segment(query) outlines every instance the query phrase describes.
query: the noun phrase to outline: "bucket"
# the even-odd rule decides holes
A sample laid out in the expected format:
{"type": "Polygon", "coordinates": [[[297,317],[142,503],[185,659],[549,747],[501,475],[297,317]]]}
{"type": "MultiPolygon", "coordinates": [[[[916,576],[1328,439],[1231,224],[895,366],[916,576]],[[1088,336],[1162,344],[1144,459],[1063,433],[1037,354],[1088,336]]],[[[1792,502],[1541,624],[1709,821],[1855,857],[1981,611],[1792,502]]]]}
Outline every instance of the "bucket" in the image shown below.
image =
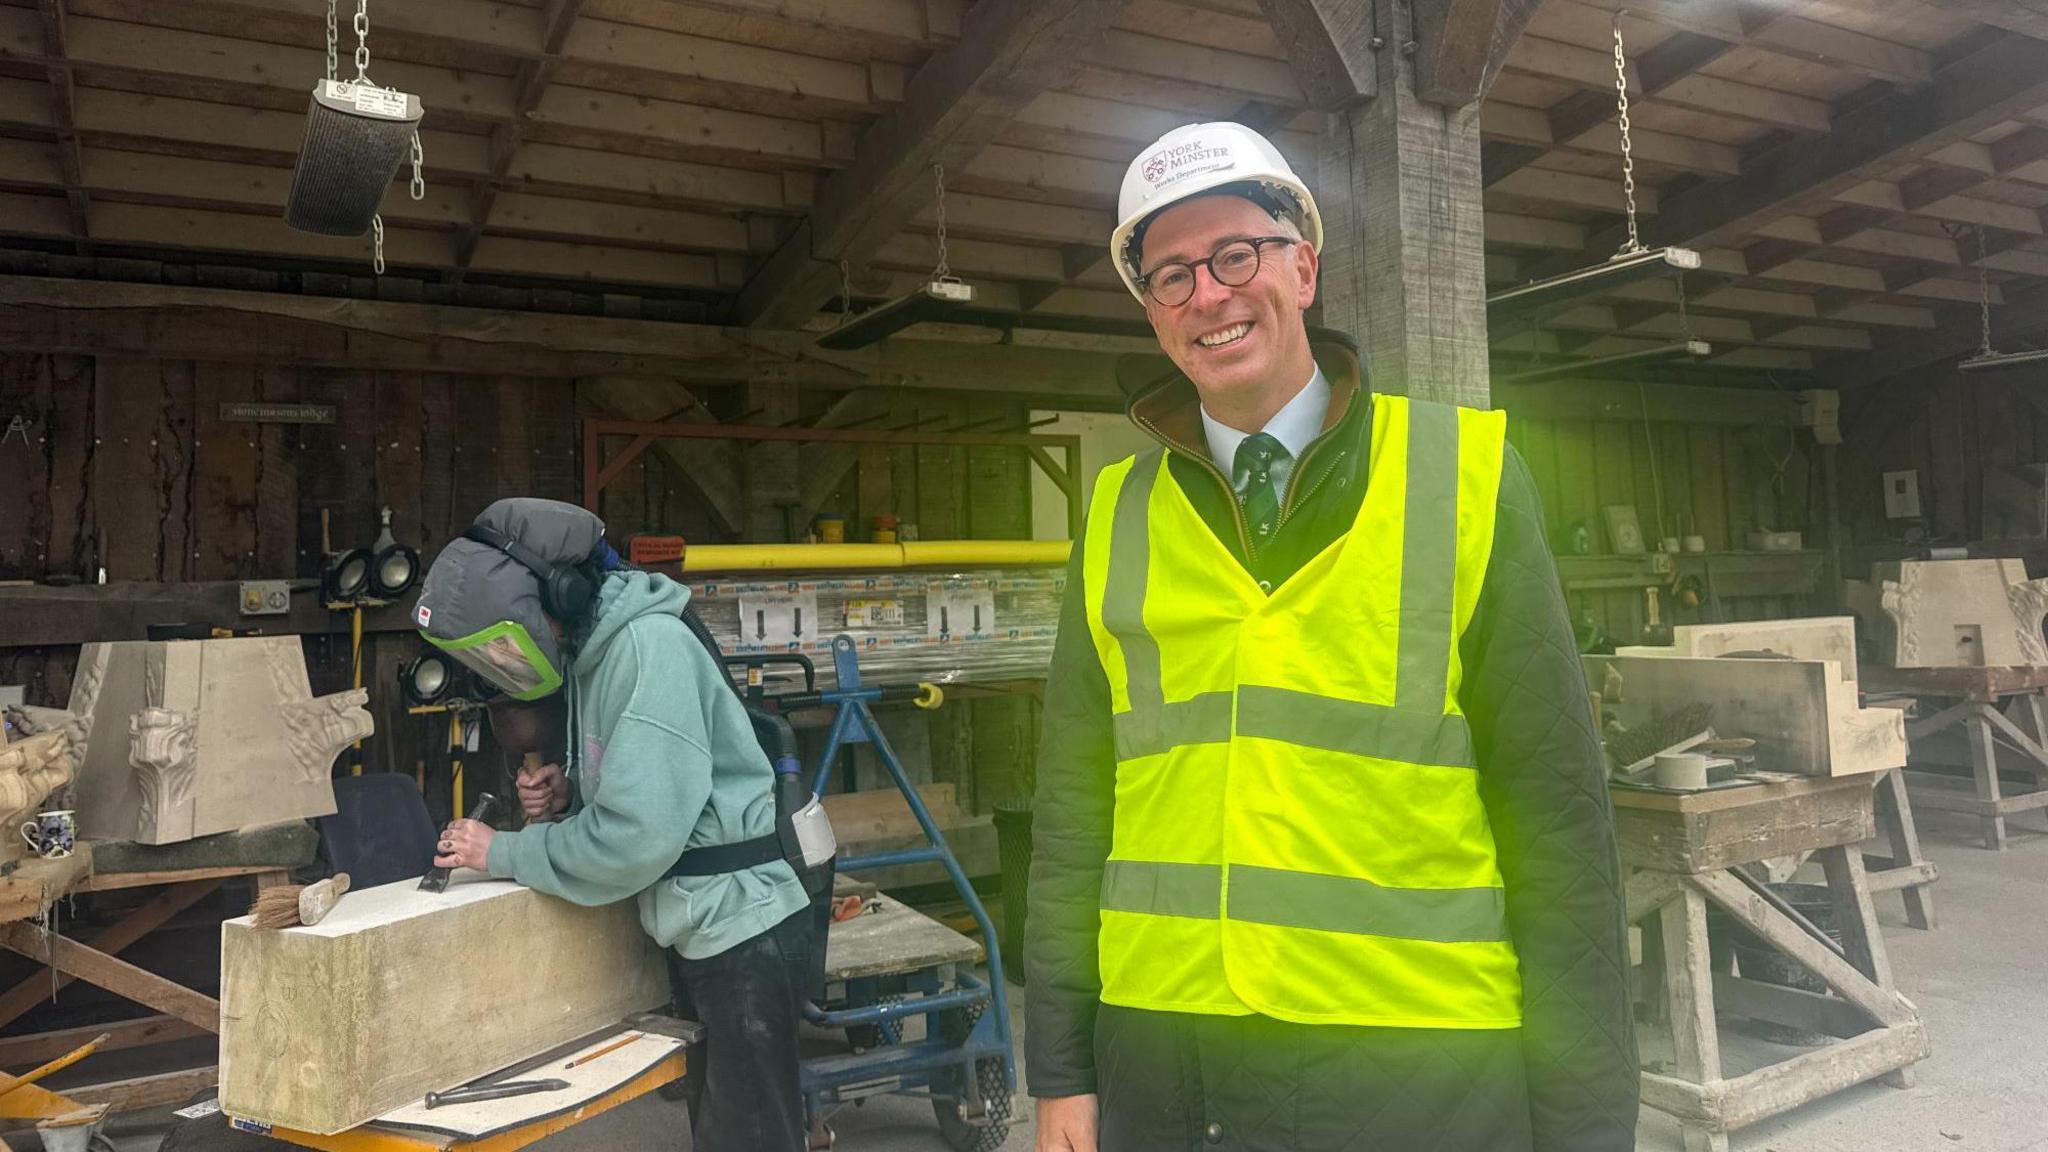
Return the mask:
{"type": "MultiPolygon", "coordinates": [[[[1708,919],[1710,940],[1725,941],[1735,954],[1739,975],[1749,980],[1819,994],[1829,993],[1827,984],[1801,964],[1782,953],[1719,908],[1710,906],[1708,919]]],[[[1768,885],[1775,894],[1840,947],[1844,937],[1834,921],[1834,907],[1830,891],[1826,885],[1789,882],[1768,885]]],[[[1760,1019],[1763,1036],[1784,1043],[1810,1045],[1823,1043],[1829,1038],[1760,1019]]]]}
{"type": "Polygon", "coordinates": [[[845,516],[839,513],[821,513],[816,518],[814,523],[821,543],[836,544],[844,543],[845,516]]]}
{"type": "Polygon", "coordinates": [[[871,518],[871,542],[879,544],[892,544],[898,542],[898,518],[892,515],[879,515],[871,518]]]}
{"type": "Polygon", "coordinates": [[[1002,920],[999,933],[1001,954],[1007,978],[1013,983],[1022,984],[1024,980],[1022,948],[1028,921],[1028,881],[1032,858],[1032,809],[1028,801],[996,805],[991,816],[997,834],[1001,870],[1002,920]]]}

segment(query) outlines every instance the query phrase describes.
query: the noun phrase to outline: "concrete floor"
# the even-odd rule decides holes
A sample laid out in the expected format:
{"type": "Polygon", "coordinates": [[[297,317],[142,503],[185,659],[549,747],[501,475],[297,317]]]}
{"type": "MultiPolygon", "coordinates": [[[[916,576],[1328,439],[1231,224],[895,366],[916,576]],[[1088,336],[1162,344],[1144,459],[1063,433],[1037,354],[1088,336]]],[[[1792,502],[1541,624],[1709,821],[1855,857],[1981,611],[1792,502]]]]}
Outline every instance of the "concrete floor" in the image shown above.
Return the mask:
{"type": "MultiPolygon", "coordinates": [[[[1935,893],[1940,928],[1928,933],[1907,928],[1897,894],[1878,896],[1879,913],[1900,988],[1921,1008],[1932,1039],[1933,1055],[1917,1067],[1917,1085],[1905,1092],[1876,1085],[1860,1086],[1734,1135],[1734,1152],[2048,1152],[2048,1097],[2040,1089],[2048,1063],[2048,979],[2048,832],[2039,813],[2011,822],[2012,845],[2003,855],[1978,848],[1976,820],[1932,811],[1919,816],[1925,849],[1943,871],[1935,893]]],[[[689,1149],[683,1106],[650,1096],[536,1146],[543,1152],[609,1152],[689,1149]]],[[[833,1120],[842,1152],[945,1152],[926,1102],[883,1097],[841,1112],[833,1120]]],[[[1724,1027],[1723,1040],[1730,1075],[1800,1050],[1770,1047],[1724,1027]]],[[[1645,1109],[1638,1136],[1638,1152],[1680,1152],[1677,1124],[1645,1109]]],[[[1004,1148],[1028,1151],[1032,1146],[1029,1100],[1019,1097],[1019,1117],[1004,1148]]],[[[148,1152],[154,1141],[131,1128],[120,1142],[125,1152],[148,1152]]],[[[1020,1036],[1024,995],[1013,987],[1011,1003],[1020,1036]]]]}
{"type": "MultiPolygon", "coordinates": [[[[1883,894],[1876,901],[1899,986],[1920,1008],[1931,1035],[1933,1055],[1917,1067],[1917,1084],[1910,1091],[1865,1084],[1732,1136],[1734,1152],[2048,1152],[2048,1101],[2041,1084],[2048,1067],[2048,995],[2048,834],[2038,813],[2010,823],[2012,845],[2003,855],[1978,848],[1976,820],[1932,811],[1919,817],[1924,847],[1943,872],[1935,892],[1939,928],[1929,933],[1906,927],[1899,895],[1883,894]]],[[[885,1098],[841,1113],[834,1121],[843,1152],[943,1152],[927,1104],[885,1098]]],[[[683,1119],[678,1106],[650,1099],[540,1145],[547,1152],[688,1148],[675,1134],[683,1119]]],[[[1730,1074],[1801,1050],[1767,1046],[1724,1028],[1730,1074]]],[[[1682,1146],[1675,1121],[1646,1108],[1638,1133],[1638,1152],[1679,1152],[1682,1146]]],[[[1024,1120],[1014,1128],[1006,1149],[1032,1148],[1028,1101],[1018,1101],[1024,1120]]],[[[1021,1035],[1023,995],[1011,993],[1021,1035]]]]}

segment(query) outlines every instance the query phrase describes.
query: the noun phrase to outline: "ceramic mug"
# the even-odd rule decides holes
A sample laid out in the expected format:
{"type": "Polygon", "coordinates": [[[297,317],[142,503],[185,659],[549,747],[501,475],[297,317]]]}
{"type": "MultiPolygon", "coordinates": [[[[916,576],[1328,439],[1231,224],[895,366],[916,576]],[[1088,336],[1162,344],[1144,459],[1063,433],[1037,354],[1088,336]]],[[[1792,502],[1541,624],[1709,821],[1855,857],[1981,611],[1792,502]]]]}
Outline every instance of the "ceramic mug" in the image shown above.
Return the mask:
{"type": "Polygon", "coordinates": [[[76,837],[75,812],[68,810],[44,812],[21,826],[20,833],[31,849],[47,860],[68,857],[74,850],[76,837]]]}

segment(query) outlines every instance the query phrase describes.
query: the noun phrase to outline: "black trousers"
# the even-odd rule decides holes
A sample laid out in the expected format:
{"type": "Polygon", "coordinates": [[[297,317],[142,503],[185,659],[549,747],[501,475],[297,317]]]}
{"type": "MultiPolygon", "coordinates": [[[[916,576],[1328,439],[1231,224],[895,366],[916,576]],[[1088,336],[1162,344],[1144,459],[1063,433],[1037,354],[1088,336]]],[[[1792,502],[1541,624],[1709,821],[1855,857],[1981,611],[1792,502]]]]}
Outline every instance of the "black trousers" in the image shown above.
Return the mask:
{"type": "Polygon", "coordinates": [[[689,1111],[693,1152],[804,1152],[808,1127],[799,1086],[798,1026],[821,941],[817,941],[809,908],[755,937],[708,959],[692,960],[669,954],[679,1014],[704,1024],[706,1037],[689,1056],[683,1090],[689,1111]]]}

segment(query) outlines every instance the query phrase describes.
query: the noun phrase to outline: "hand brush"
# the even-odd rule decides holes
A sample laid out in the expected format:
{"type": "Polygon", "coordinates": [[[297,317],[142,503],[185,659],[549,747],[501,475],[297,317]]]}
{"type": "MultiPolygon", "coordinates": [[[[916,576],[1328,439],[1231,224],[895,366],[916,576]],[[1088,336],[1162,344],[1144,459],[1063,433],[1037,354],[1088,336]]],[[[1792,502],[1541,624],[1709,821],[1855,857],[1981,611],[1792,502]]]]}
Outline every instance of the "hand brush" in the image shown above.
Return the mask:
{"type": "Polygon", "coordinates": [[[347,873],[339,873],[333,877],[304,886],[290,885],[274,886],[259,892],[250,912],[254,927],[261,929],[278,929],[319,923],[332,909],[349,889],[350,879],[347,873]]]}

